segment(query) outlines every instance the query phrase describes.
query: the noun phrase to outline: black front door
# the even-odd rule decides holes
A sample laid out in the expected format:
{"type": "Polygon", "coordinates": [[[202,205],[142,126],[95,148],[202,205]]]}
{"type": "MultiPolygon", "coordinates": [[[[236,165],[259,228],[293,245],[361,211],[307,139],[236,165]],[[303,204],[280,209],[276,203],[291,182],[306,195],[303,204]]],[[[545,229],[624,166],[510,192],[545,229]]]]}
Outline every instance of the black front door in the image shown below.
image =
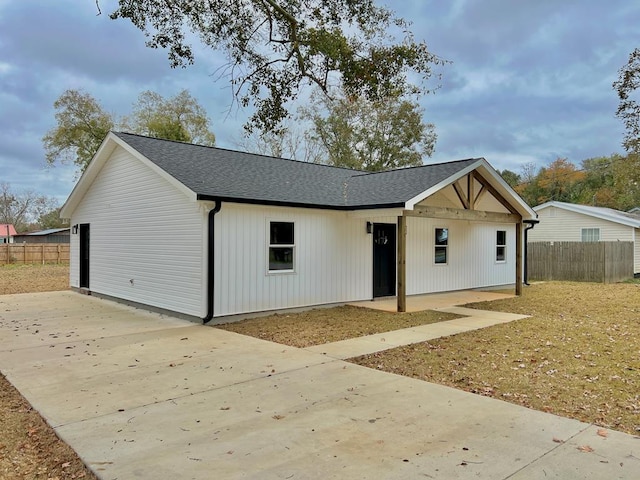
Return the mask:
{"type": "Polygon", "coordinates": [[[373,229],[373,297],[394,296],[396,293],[396,224],[374,224],[373,229]]]}
{"type": "Polygon", "coordinates": [[[80,273],[79,284],[80,288],[89,288],[89,263],[90,229],[90,224],[79,224],[79,230],[80,238],[79,245],[79,249],[80,263],[79,261],[80,273]]]}

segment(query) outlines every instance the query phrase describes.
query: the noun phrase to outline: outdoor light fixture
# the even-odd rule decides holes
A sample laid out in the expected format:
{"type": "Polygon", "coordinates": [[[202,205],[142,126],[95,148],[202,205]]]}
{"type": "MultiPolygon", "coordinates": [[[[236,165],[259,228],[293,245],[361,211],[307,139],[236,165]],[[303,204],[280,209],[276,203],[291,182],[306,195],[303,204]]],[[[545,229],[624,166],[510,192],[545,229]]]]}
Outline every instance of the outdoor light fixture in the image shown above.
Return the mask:
{"type": "Polygon", "coordinates": [[[72,234],[77,234],[78,232],[78,226],[76,223],[74,226],[73,224],[72,230],[72,234]]]}
{"type": "Polygon", "coordinates": [[[373,226],[372,222],[368,221],[366,223],[366,230],[367,234],[372,234],[373,232],[373,226]]]}

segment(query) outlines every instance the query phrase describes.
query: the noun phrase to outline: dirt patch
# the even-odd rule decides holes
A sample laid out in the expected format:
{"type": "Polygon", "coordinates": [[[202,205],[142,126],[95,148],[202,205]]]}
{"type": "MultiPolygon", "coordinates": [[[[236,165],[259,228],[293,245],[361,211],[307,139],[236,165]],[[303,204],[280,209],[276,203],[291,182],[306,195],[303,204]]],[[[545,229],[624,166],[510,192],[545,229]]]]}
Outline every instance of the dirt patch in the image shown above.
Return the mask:
{"type": "Polygon", "coordinates": [[[637,435],[640,431],[640,284],[607,284],[549,282],[526,287],[522,297],[470,305],[475,308],[532,315],[531,318],[352,359],[354,363],[453,387],[637,435]]]}
{"type": "Polygon", "coordinates": [[[303,312],[290,314],[277,314],[218,326],[218,328],[271,341],[301,348],[343,340],[351,338],[380,333],[458,318],[461,316],[444,312],[432,311],[398,314],[350,306],[315,309],[303,312]]]}
{"type": "Polygon", "coordinates": [[[39,265],[0,265],[0,295],[7,294],[27,293],[53,291],[65,290],[69,288],[69,264],[39,265]]]}
{"type": "MultiPolygon", "coordinates": [[[[53,430],[10,383],[0,373],[0,478],[9,480],[36,479],[50,480],[73,479],[97,480],[96,476],[88,469],[71,448],[59,439],[53,430]]],[[[69,281],[69,265],[10,265],[0,267],[0,294],[25,293],[68,289],[69,281]]]]}

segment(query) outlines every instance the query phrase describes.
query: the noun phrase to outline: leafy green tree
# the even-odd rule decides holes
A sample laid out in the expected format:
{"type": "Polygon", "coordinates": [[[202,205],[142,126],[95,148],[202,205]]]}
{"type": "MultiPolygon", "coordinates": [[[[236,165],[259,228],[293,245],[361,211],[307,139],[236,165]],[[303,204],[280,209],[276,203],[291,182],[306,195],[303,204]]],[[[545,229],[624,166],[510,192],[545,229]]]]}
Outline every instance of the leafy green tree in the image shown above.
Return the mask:
{"type": "Polygon", "coordinates": [[[131,132],[154,137],[206,145],[215,145],[215,136],[209,129],[210,121],[204,109],[187,90],[183,90],[175,96],[167,99],[154,91],[146,91],[140,94],[138,100],[134,105],[132,115],[123,119],[123,128],[131,132]]]}
{"type": "Polygon", "coordinates": [[[640,48],[636,48],[629,56],[628,63],[619,70],[619,77],[613,84],[614,89],[616,90],[619,98],[619,105],[616,114],[624,123],[626,128],[623,145],[627,152],[631,153],[640,154],[640,106],[637,100],[637,91],[640,86],[640,48]]]}
{"type": "Polygon", "coordinates": [[[82,174],[109,131],[117,127],[135,133],[172,140],[211,145],[215,144],[215,136],[209,129],[209,120],[203,107],[185,89],[172,98],[166,99],[158,93],[147,91],[141,93],[131,115],[118,120],[106,112],[96,99],[89,94],[78,90],[66,90],[54,104],[56,124],[43,138],[47,162],[52,165],[59,161],[63,163],[72,160],[82,174]]]}
{"type": "Polygon", "coordinates": [[[501,171],[497,171],[509,186],[513,188],[521,183],[521,176],[516,173],[507,169],[501,171]]]}
{"type": "Polygon", "coordinates": [[[609,157],[598,157],[582,160],[582,169],[585,174],[581,187],[579,197],[577,201],[581,204],[613,208],[617,208],[617,203],[614,185],[613,164],[622,156],[615,154],[609,157]]]}
{"type": "Polygon", "coordinates": [[[370,101],[377,101],[391,95],[400,96],[428,91],[426,81],[431,75],[431,67],[443,61],[428,51],[426,43],[416,41],[410,31],[410,23],[398,17],[388,8],[375,6],[374,0],[327,0],[323,1],[283,0],[210,0],[205,2],[186,0],[119,0],[119,6],[109,15],[113,19],[128,19],[149,38],[147,45],[153,48],[166,48],[172,67],[187,66],[196,60],[189,41],[195,33],[204,45],[224,53],[230,61],[220,75],[229,77],[235,97],[243,107],[253,103],[257,110],[246,126],[249,131],[256,127],[264,133],[272,130],[289,115],[287,103],[297,98],[303,85],[313,85],[328,94],[331,86],[339,85],[350,97],[363,97],[370,101]]]}
{"type": "Polygon", "coordinates": [[[612,164],[614,181],[614,189],[616,197],[616,208],[623,211],[627,211],[632,208],[640,206],[640,154],[635,153],[631,153],[625,157],[620,157],[612,164]]]}
{"type": "Polygon", "coordinates": [[[114,126],[114,120],[112,116],[103,110],[95,98],[89,94],[80,90],[67,90],[54,102],[56,127],[48,131],[42,139],[45,151],[45,157],[48,164],[53,165],[59,161],[63,163],[72,161],[82,173],[107,134],[114,126]]]}
{"type": "Polygon", "coordinates": [[[433,153],[436,137],[433,125],[422,122],[423,113],[418,104],[396,96],[372,101],[364,97],[345,97],[333,101],[323,98],[313,107],[304,110],[303,116],[311,121],[310,137],[319,144],[326,153],[326,163],[336,166],[369,171],[380,171],[403,167],[421,165],[425,156],[429,156],[433,153]]]}
{"type": "Polygon", "coordinates": [[[46,229],[63,228],[68,226],[68,222],[65,221],[60,218],[60,213],[61,207],[58,207],[41,214],[37,220],[37,225],[39,229],[46,230],[46,229]]]}

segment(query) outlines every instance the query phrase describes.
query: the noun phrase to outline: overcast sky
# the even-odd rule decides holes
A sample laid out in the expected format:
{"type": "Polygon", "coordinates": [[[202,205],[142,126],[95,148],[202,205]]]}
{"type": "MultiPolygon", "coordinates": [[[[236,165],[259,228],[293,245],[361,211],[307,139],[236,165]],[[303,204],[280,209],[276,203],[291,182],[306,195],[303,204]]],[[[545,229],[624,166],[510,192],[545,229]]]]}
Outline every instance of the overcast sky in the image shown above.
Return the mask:
{"type": "MultiPolygon", "coordinates": [[[[392,3],[399,15],[413,21],[416,39],[425,40],[432,52],[451,62],[438,70],[442,75],[440,90],[421,99],[426,121],[435,124],[438,137],[435,154],[424,163],[483,156],[497,169],[509,169],[519,173],[522,165],[532,162],[541,167],[562,156],[577,164],[587,158],[621,152],[623,124],[614,116],[618,100],[611,85],[633,49],[640,46],[640,2],[627,0],[405,0],[392,3]]],[[[146,48],[143,34],[126,21],[107,18],[117,1],[100,0],[103,15],[97,15],[95,0],[0,0],[0,182],[8,182],[15,191],[30,190],[57,198],[61,205],[75,184],[74,166],[45,167],[41,137],[55,125],[53,103],[67,88],[84,89],[116,116],[127,114],[141,91],[152,90],[169,97],[186,88],[207,109],[219,146],[236,149],[248,111],[229,110],[232,101],[228,84],[212,75],[225,60],[216,52],[198,48],[195,65],[186,69],[170,69],[165,52],[146,48]]]]}

